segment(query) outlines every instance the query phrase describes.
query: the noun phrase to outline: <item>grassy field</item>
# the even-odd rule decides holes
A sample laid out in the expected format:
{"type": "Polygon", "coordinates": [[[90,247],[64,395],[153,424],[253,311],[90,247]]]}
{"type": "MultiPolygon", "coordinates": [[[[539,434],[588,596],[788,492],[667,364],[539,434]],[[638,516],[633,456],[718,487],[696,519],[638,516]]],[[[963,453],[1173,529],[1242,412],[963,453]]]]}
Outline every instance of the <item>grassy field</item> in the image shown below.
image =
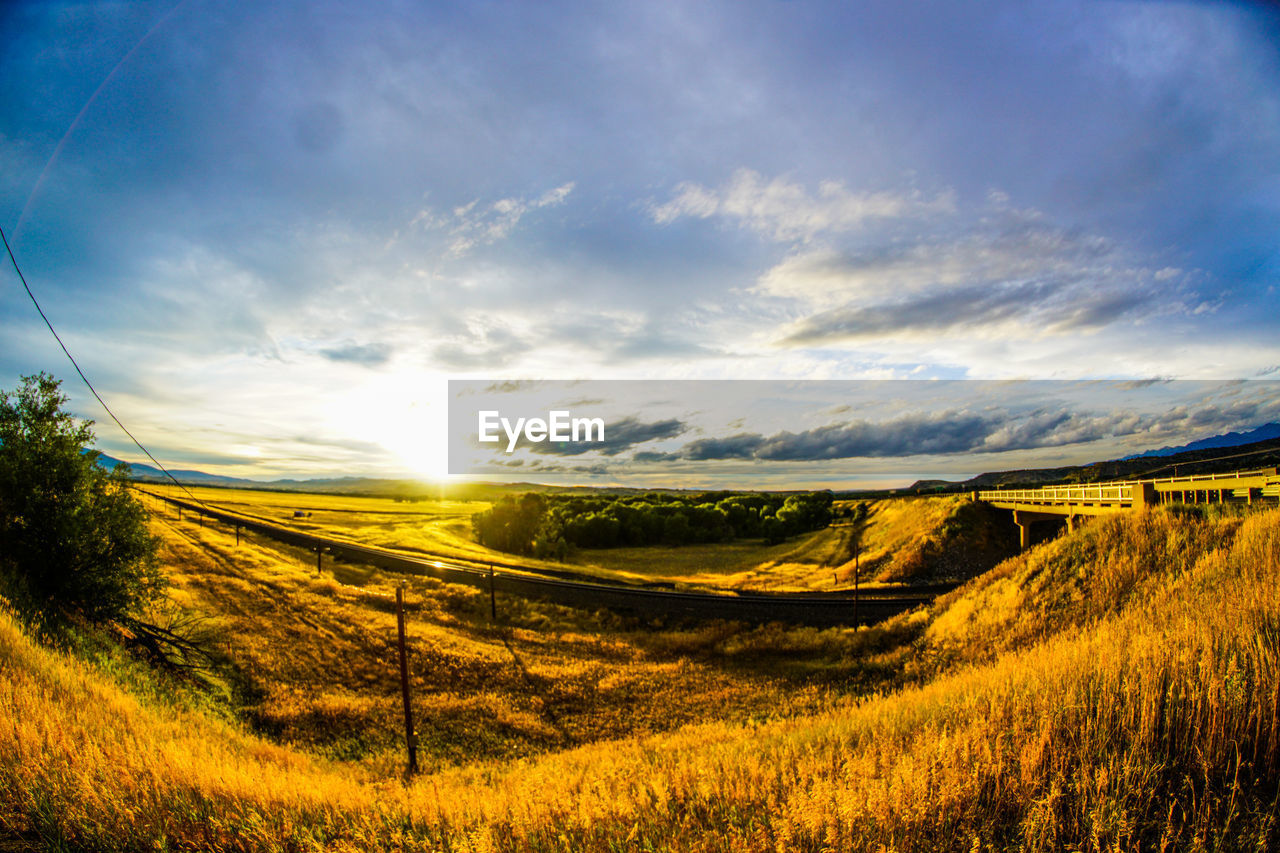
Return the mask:
{"type": "Polygon", "coordinates": [[[403,732],[395,641],[394,598],[396,585],[404,583],[414,666],[413,690],[420,700],[419,733],[426,766],[485,757],[512,758],[598,740],[665,730],[713,714],[745,718],[789,708],[812,708],[830,699],[832,689],[815,683],[812,667],[771,666],[749,671],[713,654],[688,655],[701,641],[699,632],[663,632],[612,617],[502,596],[499,622],[490,617],[488,596],[475,589],[422,578],[386,574],[372,567],[331,562],[317,575],[312,553],[243,533],[240,545],[223,525],[199,524],[188,514],[182,522],[158,513],[152,525],[163,538],[163,557],[171,581],[170,606],[198,623],[203,634],[217,639],[211,676],[219,692],[257,732],[328,757],[363,761],[382,773],[401,760],[403,732]]]}
{"type": "Polygon", "coordinates": [[[607,618],[532,607],[513,614],[509,629],[489,626],[472,594],[426,582],[414,585],[414,660],[431,662],[417,675],[425,735],[453,712],[467,720],[456,732],[517,732],[501,747],[468,742],[456,754],[436,735],[429,772],[405,782],[386,753],[315,738],[353,717],[371,722],[389,705],[387,580],[379,577],[314,578],[303,561],[259,542],[238,551],[218,533],[182,525],[163,532],[178,605],[216,619],[228,662],[253,681],[221,687],[251,700],[246,717],[213,689],[177,686],[116,654],[58,652],[35,644],[7,612],[0,622],[0,828],[51,849],[396,850],[987,850],[1269,850],[1280,841],[1280,510],[1243,518],[1155,512],[1110,516],[1008,561],[923,610],[856,632],[712,627],[690,632],[648,631],[607,618]],[[809,662],[822,677],[804,679],[798,662],[809,662]],[[803,683],[809,696],[785,705],[803,683]]]}
{"type": "MultiPolygon", "coordinates": [[[[968,503],[963,497],[906,498],[868,502],[868,517],[859,524],[840,523],[772,546],[755,540],[677,547],[582,549],[563,562],[524,558],[486,548],[472,538],[471,516],[488,508],[488,503],[473,501],[407,500],[230,489],[192,488],[194,495],[209,504],[283,526],[417,555],[428,555],[479,565],[489,564],[540,571],[573,571],[586,577],[633,583],[659,581],[679,586],[781,591],[829,591],[853,586],[857,562],[860,582],[871,586],[932,579],[941,555],[951,552],[977,553],[987,546],[970,541],[956,542],[946,526],[968,503]]],[[[978,566],[942,574],[946,578],[971,575],[992,565],[1006,554],[993,552],[978,566]]],[[[154,491],[185,498],[175,487],[148,487],[154,491]]],[[[1016,544],[1016,531],[1006,531],[1005,542],[1016,544]]]]}

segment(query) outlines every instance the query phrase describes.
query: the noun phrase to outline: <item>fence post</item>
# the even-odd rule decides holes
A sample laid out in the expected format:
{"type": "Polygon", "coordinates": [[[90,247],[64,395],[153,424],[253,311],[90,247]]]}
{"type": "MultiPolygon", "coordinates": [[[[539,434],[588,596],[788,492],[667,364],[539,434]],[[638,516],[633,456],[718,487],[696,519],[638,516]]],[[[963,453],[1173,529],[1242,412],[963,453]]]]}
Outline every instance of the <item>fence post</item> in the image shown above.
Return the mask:
{"type": "Polygon", "coordinates": [[[417,752],[417,739],[414,733],[408,676],[405,625],[403,605],[403,587],[396,588],[396,603],[398,630],[398,645],[400,670],[408,759],[408,774],[418,773],[417,752]]]}

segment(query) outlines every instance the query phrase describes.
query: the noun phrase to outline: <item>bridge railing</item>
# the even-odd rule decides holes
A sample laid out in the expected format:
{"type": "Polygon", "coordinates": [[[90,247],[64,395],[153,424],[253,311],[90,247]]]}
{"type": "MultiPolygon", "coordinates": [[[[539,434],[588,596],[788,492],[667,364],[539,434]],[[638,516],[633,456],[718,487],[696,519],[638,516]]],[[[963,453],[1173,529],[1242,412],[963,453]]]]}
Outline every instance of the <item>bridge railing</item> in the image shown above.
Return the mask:
{"type": "Polygon", "coordinates": [[[1090,503],[1131,503],[1133,499],[1133,490],[1135,483],[1128,482],[1090,485],[1053,486],[1030,489],[1002,489],[979,491],[978,499],[989,502],[1031,502],[1052,503],[1057,502],[1090,503]]]}
{"type": "Polygon", "coordinates": [[[1151,480],[1160,490],[1166,490],[1170,487],[1176,488],[1182,484],[1203,483],[1207,481],[1220,481],[1228,483],[1234,480],[1265,478],[1273,477],[1280,473],[1280,469],[1273,467],[1261,469],[1214,474],[1187,475],[1175,477],[1157,478],[1151,480]]]}
{"type": "Polygon", "coordinates": [[[1258,488],[1265,496],[1280,491],[1280,469],[1272,467],[1252,470],[1104,483],[1100,484],[1051,486],[1035,488],[986,490],[978,492],[978,498],[983,501],[1001,503],[1063,504],[1067,503],[1088,504],[1133,505],[1135,488],[1147,487],[1159,492],[1176,492],[1180,490],[1234,491],[1239,487],[1258,488]]]}

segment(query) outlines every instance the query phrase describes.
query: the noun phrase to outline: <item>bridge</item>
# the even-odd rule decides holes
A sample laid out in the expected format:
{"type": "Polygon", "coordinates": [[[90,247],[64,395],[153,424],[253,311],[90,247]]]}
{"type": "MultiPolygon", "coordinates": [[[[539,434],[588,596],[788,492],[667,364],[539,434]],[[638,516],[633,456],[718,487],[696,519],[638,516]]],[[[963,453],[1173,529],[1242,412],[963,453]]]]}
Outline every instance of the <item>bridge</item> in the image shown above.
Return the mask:
{"type": "Polygon", "coordinates": [[[1054,486],[1026,489],[1000,489],[976,491],[973,497],[999,508],[1012,510],[1020,532],[1020,544],[1024,548],[1029,544],[1031,525],[1040,521],[1065,519],[1069,530],[1074,529],[1081,517],[1113,513],[1170,503],[1203,504],[1238,502],[1250,504],[1259,499],[1280,497],[1280,470],[1274,467],[1249,471],[1079,485],[1054,486]]]}

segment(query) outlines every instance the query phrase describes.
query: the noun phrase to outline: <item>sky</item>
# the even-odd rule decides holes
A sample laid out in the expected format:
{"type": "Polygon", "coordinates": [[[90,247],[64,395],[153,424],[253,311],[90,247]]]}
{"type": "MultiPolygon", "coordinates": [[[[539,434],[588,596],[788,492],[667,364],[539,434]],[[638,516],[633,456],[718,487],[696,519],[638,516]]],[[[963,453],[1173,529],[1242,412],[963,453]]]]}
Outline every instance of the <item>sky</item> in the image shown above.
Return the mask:
{"type": "MultiPolygon", "coordinates": [[[[0,222],[43,309],[113,410],[164,464],[244,477],[439,474],[446,469],[448,380],[1280,379],[1280,15],[1269,4],[1144,2],[645,2],[641,3],[25,2],[0,3],[0,222]]],[[[0,388],[42,369],[62,378],[74,412],[97,421],[98,447],[128,460],[141,458],[78,381],[10,268],[0,284],[0,388]]],[[[921,456],[906,449],[874,466],[914,480],[921,456]]],[[[1189,418],[1156,446],[1199,438],[1207,425],[1189,418]]],[[[1101,459],[1120,443],[1067,441],[1060,446],[1101,459]]],[[[1239,413],[1212,428],[1249,429],[1267,412],[1239,413]]],[[[1088,416],[1121,412],[1124,401],[1097,401],[1088,416]]],[[[778,459],[767,477],[785,482],[795,468],[778,459]]],[[[921,418],[949,410],[922,398],[921,418]]],[[[622,473],[573,475],[606,483],[622,473]]],[[[832,411],[834,429],[854,422],[832,411]]]]}

